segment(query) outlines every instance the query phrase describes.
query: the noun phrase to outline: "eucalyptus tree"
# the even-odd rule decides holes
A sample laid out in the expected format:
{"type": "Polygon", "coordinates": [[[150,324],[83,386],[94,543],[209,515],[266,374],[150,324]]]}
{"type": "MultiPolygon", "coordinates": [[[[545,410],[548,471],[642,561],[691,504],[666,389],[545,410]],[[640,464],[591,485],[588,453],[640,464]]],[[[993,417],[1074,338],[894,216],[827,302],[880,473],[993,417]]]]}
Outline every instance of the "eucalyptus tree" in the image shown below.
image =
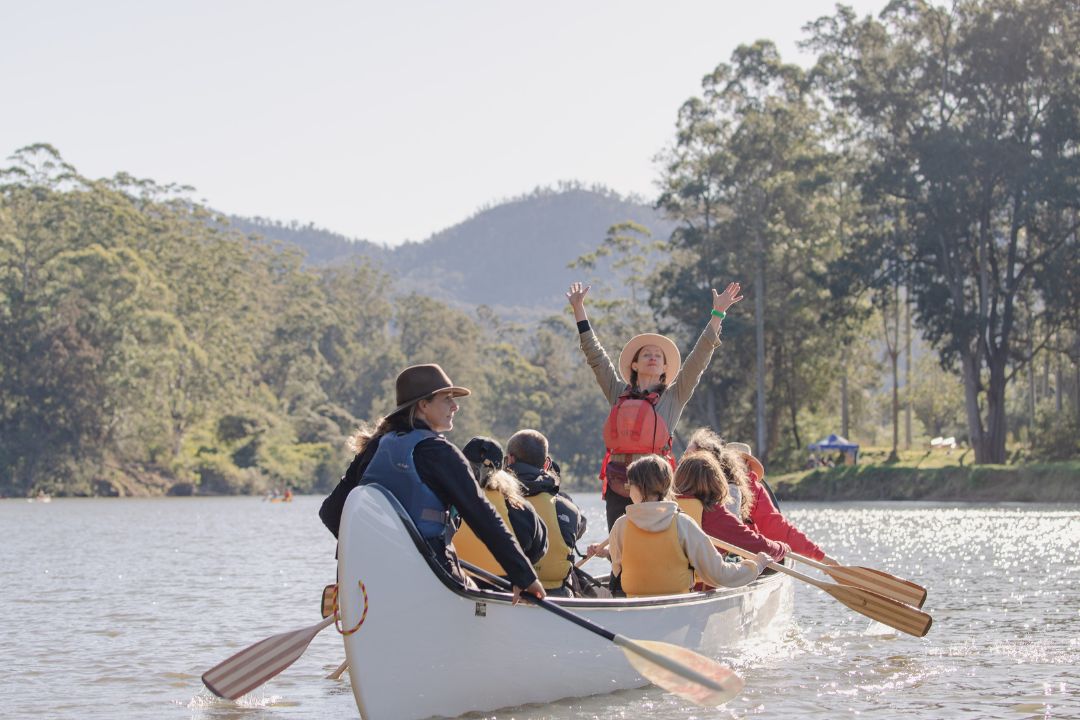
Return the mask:
{"type": "Polygon", "coordinates": [[[905,225],[903,237],[919,324],[946,364],[958,363],[963,378],[967,426],[977,462],[1004,462],[1006,433],[1005,389],[1033,354],[1017,341],[1019,304],[1029,294],[1041,334],[1030,346],[1036,352],[1059,330],[1067,314],[1055,273],[1080,261],[1076,233],[1080,218],[1080,165],[1077,161],[1080,119],[1080,4],[1075,0],[962,0],[946,8],[915,0],[891,2],[878,18],[859,18],[847,7],[813,24],[811,46],[819,50],[819,76],[826,79],[834,102],[854,115],[871,155],[860,186],[870,206],[884,202],[897,209],[905,225]]]}
{"type": "Polygon", "coordinates": [[[730,64],[722,64],[703,79],[703,95],[686,101],[679,112],[675,142],[664,158],[663,192],[658,203],[680,224],[671,238],[672,262],[661,268],[653,300],[659,315],[673,319],[679,329],[702,326],[703,293],[729,279],[752,278],[753,323],[741,306],[731,312],[724,325],[725,343],[714,362],[722,369],[708,372],[698,392],[705,396],[704,415],[697,415],[727,434],[748,438],[756,427],[758,451],[765,455],[780,444],[782,428],[788,450],[802,446],[799,412],[822,401],[830,393],[847,327],[825,321],[843,315],[830,293],[826,276],[828,262],[838,251],[838,231],[842,207],[836,156],[828,147],[829,124],[801,67],[783,63],[772,43],[763,41],[736,49],[730,64]],[[756,387],[756,421],[740,416],[750,405],[750,388],[756,387]]]}

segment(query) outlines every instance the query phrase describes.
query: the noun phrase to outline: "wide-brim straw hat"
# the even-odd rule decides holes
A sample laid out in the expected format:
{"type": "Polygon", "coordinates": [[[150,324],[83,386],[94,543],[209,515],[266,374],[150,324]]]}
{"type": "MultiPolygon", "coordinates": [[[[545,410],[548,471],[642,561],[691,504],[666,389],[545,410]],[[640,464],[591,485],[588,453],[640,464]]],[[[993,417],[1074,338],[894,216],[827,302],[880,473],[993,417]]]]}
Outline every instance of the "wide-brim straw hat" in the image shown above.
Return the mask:
{"type": "Polygon", "coordinates": [[[762,463],[757,458],[753,456],[751,446],[745,443],[737,442],[729,442],[724,446],[741,453],[750,470],[756,473],[759,479],[766,477],[762,463]]]}
{"type": "Polygon", "coordinates": [[[648,345],[655,345],[661,348],[664,354],[667,368],[665,372],[666,381],[669,385],[678,374],[681,364],[681,354],[675,343],[665,336],[651,333],[636,335],[624,346],[619,359],[619,369],[624,381],[629,383],[631,375],[631,366],[634,356],[641,347],[648,345]]]}
{"type": "Polygon", "coordinates": [[[393,415],[406,409],[424,398],[436,393],[449,390],[454,397],[466,396],[472,393],[469,389],[454,385],[443,369],[438,364],[422,364],[408,367],[399,374],[396,379],[396,397],[397,407],[387,415],[393,415]]]}

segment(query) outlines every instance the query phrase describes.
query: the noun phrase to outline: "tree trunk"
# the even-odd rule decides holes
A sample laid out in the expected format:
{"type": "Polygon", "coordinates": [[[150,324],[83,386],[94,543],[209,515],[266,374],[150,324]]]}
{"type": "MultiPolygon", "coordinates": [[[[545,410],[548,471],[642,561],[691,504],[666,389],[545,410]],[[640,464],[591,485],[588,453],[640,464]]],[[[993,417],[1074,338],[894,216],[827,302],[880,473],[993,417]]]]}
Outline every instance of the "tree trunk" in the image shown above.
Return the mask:
{"type": "Polygon", "coordinates": [[[969,434],[969,441],[975,453],[977,463],[982,461],[978,459],[984,455],[984,433],[979,405],[980,380],[978,355],[974,349],[969,349],[962,357],[961,365],[965,394],[965,409],[969,434]]]}
{"type": "Polygon", "coordinates": [[[899,427],[899,385],[898,364],[899,352],[893,351],[889,353],[892,369],[892,425],[893,433],[892,450],[888,459],[890,461],[898,461],[899,427]]]}
{"type": "Polygon", "coordinates": [[[1057,362],[1055,376],[1055,409],[1057,414],[1061,413],[1063,409],[1063,387],[1064,381],[1063,354],[1059,352],[1057,355],[1057,362]]]}
{"type": "Polygon", "coordinates": [[[905,394],[904,402],[905,408],[905,448],[909,450],[912,446],[912,397],[911,380],[912,373],[911,310],[910,288],[905,293],[905,378],[904,382],[905,394]]]}
{"type": "Polygon", "coordinates": [[[848,384],[848,372],[846,363],[844,361],[841,379],[841,422],[842,435],[845,439],[849,438],[849,407],[848,384]]]}
{"type": "Polygon", "coordinates": [[[982,456],[976,451],[976,463],[1004,464],[1006,460],[1006,446],[1007,425],[1005,401],[1006,377],[1006,362],[1003,355],[989,357],[990,377],[986,393],[987,409],[987,423],[982,456]]]}

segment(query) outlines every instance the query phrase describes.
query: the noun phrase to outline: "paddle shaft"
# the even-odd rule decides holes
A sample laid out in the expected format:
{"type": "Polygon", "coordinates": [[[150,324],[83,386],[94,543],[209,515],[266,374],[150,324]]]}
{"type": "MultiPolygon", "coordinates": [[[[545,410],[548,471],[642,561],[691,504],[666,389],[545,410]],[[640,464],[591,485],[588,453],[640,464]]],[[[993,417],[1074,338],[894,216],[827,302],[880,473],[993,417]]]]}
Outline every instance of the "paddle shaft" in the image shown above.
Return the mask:
{"type": "MultiPolygon", "coordinates": [[[[575,569],[579,569],[587,562],[591,559],[597,555],[594,553],[587,553],[585,557],[578,561],[575,565],[575,569]]],[[[610,540],[610,536],[604,539],[602,543],[600,543],[599,549],[602,549],[607,546],[610,540]]]]}
{"type": "MultiPolygon", "coordinates": [[[[770,561],[767,566],[775,570],[796,578],[823,590],[853,610],[903,632],[919,637],[925,636],[932,623],[932,617],[918,609],[865,588],[834,584],[816,579],[775,562],[770,561]]],[[[756,559],[756,555],[742,548],[709,536],[714,545],[748,559],[756,559]]]]}
{"type": "MultiPolygon", "coordinates": [[[[716,691],[724,691],[724,687],[713,680],[680,663],[644,647],[630,638],[612,632],[556,604],[527,592],[521,592],[529,601],[583,628],[641,656],[654,663],[680,676],[716,691]]],[[[505,590],[512,590],[511,582],[488,572],[465,561],[460,561],[464,568],[505,590]]]]}

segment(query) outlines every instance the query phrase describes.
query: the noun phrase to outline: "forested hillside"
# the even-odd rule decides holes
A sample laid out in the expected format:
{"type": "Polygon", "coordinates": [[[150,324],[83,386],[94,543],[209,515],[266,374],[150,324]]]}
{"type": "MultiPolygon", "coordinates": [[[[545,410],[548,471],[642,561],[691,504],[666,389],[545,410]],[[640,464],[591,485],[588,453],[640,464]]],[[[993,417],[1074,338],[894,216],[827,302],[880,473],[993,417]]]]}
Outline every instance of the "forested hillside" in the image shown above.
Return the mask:
{"type": "MultiPolygon", "coordinates": [[[[535,321],[564,305],[563,291],[570,282],[583,276],[581,270],[567,267],[571,261],[596,249],[611,226],[630,221],[648,230],[655,239],[667,239],[675,225],[644,202],[624,198],[608,189],[565,182],[556,188],[543,188],[478,211],[472,217],[425,240],[388,248],[364,241],[352,241],[340,235],[308,225],[276,223],[260,219],[231,218],[231,226],[251,234],[296,245],[305,253],[307,265],[324,266],[368,261],[390,273],[398,290],[417,291],[464,306],[487,305],[505,317],[535,321]]],[[[611,265],[601,262],[596,274],[608,272],[611,265]]]]}

